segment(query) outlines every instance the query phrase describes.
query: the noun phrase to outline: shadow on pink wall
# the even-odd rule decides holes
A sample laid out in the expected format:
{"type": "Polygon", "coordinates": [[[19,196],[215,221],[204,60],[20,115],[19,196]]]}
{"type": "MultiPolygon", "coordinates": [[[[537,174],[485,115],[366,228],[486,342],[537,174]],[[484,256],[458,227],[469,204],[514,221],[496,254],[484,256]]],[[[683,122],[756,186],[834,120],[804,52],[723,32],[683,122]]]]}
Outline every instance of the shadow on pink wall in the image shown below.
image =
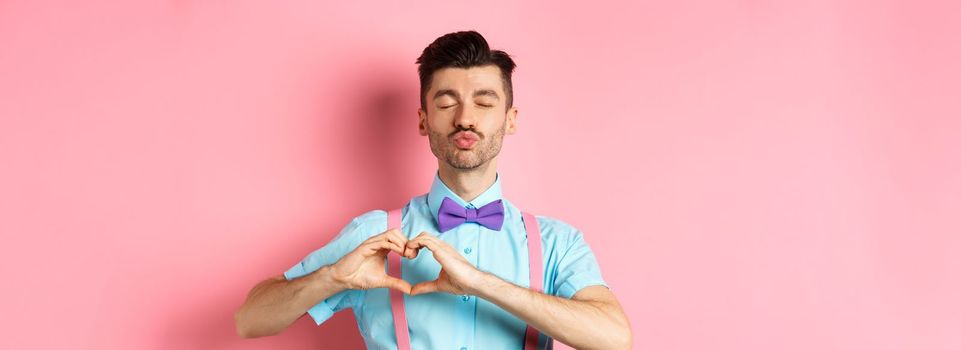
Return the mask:
{"type": "MultiPolygon", "coordinates": [[[[409,66],[392,69],[376,69],[389,66],[373,62],[342,70],[349,73],[339,79],[344,98],[337,99],[334,106],[317,106],[315,117],[322,120],[320,127],[337,126],[340,139],[317,138],[316,147],[325,147],[335,153],[326,157],[338,160],[317,165],[317,172],[326,175],[320,181],[353,178],[352,182],[369,185],[343,189],[340,193],[320,195],[340,197],[323,200],[338,203],[348,215],[340,217],[326,217],[316,220],[319,226],[309,232],[285,233],[283,237],[303,237],[297,241],[273,241],[276,232],[262,232],[264,247],[275,247],[247,257],[234,257],[237,269],[263,270],[263,266],[277,267],[275,275],[282,272],[309,252],[322,246],[335,236],[352,217],[373,209],[386,209],[403,205],[413,196],[426,192],[423,167],[411,166],[413,159],[430,155],[426,139],[416,134],[417,86],[410,86],[411,76],[417,76],[409,66]],[[330,118],[348,118],[349,121],[328,122],[330,118]]],[[[306,313],[280,335],[244,340],[235,334],[233,315],[251,288],[269,275],[246,277],[247,285],[224,277],[221,284],[203,284],[218,289],[215,298],[184,306],[172,319],[162,342],[167,347],[181,349],[343,349],[365,348],[351,309],[343,310],[318,327],[306,313]]],[[[329,130],[316,134],[331,134],[329,130]]]]}

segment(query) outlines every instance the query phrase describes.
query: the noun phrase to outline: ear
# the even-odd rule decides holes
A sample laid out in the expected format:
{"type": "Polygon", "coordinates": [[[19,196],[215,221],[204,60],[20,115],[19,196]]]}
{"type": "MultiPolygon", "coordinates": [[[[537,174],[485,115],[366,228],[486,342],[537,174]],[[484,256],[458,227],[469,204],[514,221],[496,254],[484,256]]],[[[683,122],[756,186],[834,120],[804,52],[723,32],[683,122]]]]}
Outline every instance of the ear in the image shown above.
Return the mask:
{"type": "Polygon", "coordinates": [[[422,136],[428,136],[427,119],[427,113],[421,108],[417,108],[418,120],[418,124],[419,134],[422,136]]]}
{"type": "Polygon", "coordinates": [[[515,134],[517,126],[516,119],[518,111],[517,106],[512,106],[507,112],[506,119],[507,117],[506,124],[506,134],[515,134]]]}

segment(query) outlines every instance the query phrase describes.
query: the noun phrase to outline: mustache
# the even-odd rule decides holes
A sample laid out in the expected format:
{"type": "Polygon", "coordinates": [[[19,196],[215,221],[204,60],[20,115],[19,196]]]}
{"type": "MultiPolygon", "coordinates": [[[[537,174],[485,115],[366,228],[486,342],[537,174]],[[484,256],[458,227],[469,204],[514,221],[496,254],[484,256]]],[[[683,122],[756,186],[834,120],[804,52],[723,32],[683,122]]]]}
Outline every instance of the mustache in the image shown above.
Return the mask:
{"type": "Polygon", "coordinates": [[[473,133],[479,137],[477,138],[483,138],[483,134],[477,131],[473,128],[462,128],[458,126],[459,127],[456,127],[455,131],[450,134],[448,138],[453,137],[458,133],[463,132],[469,132],[473,133]]]}

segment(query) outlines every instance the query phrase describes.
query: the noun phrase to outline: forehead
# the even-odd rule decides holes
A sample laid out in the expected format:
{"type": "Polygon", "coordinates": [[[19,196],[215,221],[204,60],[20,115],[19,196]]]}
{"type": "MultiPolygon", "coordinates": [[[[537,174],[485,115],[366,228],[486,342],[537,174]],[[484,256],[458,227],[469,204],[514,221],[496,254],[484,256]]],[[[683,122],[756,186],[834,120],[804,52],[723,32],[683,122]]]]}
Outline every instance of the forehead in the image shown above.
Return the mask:
{"type": "Polygon", "coordinates": [[[503,97],[503,84],[500,69],[494,65],[487,65],[487,66],[464,68],[449,67],[438,70],[433,73],[430,89],[431,92],[443,89],[449,89],[466,92],[485,89],[491,89],[496,91],[503,97]]]}

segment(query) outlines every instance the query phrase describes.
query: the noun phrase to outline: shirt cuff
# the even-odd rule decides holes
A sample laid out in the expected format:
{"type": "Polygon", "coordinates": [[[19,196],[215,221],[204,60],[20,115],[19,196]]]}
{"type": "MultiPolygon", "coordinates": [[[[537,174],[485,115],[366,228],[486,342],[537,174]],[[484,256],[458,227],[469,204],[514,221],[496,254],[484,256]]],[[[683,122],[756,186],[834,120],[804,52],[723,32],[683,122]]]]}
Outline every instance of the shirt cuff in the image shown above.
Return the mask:
{"type": "Polygon", "coordinates": [[[327,302],[327,300],[324,300],[314,306],[307,311],[314,321],[316,325],[320,325],[332,316],[334,312],[327,302]]]}
{"type": "Polygon", "coordinates": [[[287,280],[291,280],[305,275],[308,273],[304,269],[301,263],[298,263],[283,273],[283,274],[287,280]]]}
{"type": "MultiPolygon", "coordinates": [[[[311,307],[307,312],[314,321],[316,325],[320,325],[332,316],[335,312],[332,305],[337,305],[346,295],[345,291],[335,294],[311,307]]],[[[288,280],[301,277],[307,274],[300,263],[283,273],[285,277],[288,280]]]]}

